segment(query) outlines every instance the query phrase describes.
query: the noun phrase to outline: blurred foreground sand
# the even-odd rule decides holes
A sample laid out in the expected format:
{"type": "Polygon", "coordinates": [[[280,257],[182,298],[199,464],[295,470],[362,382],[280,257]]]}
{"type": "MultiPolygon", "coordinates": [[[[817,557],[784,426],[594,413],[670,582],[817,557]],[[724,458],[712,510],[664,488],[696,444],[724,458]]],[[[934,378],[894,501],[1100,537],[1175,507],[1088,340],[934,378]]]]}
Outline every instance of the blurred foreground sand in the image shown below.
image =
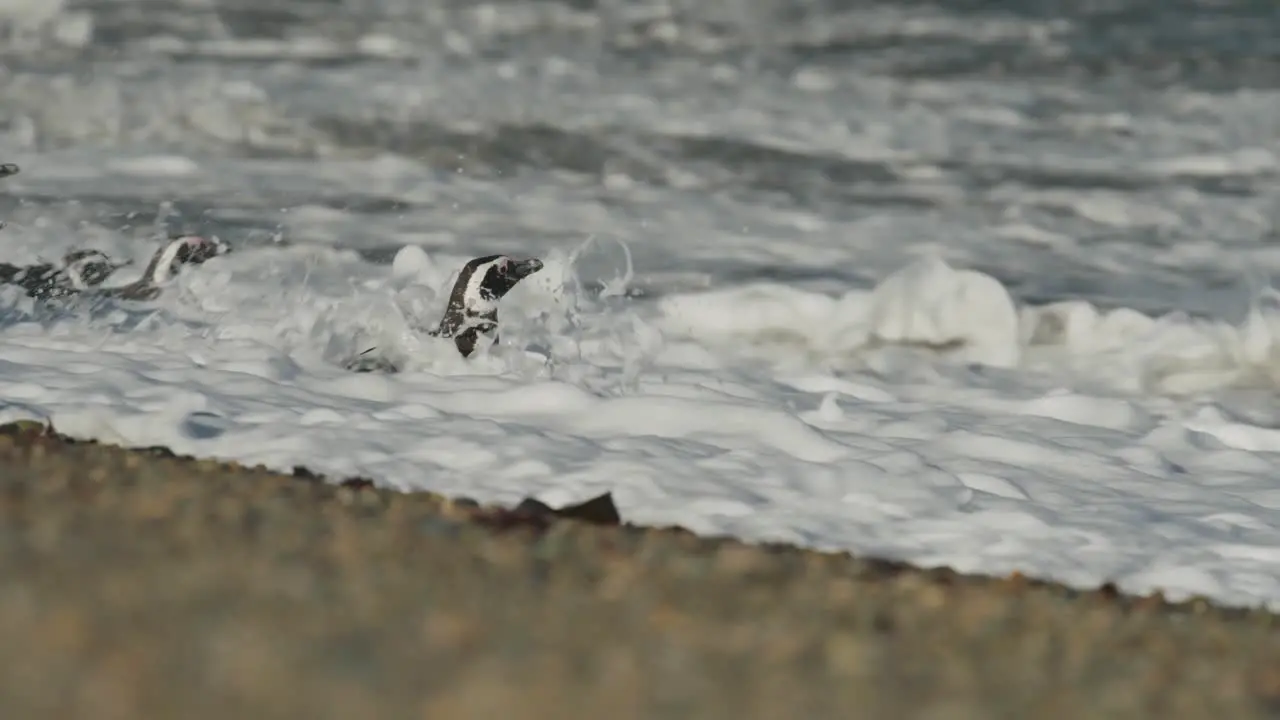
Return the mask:
{"type": "Polygon", "coordinates": [[[357,481],[341,486],[303,472],[288,476],[221,463],[72,442],[26,423],[0,427],[0,718],[82,718],[132,720],[243,718],[639,719],[998,718],[1280,718],[1280,634],[1273,614],[1125,597],[1108,589],[1086,593],[1021,578],[983,579],[837,555],[695,537],[685,531],[593,526],[578,522],[482,524],[492,511],[431,495],[384,492],[357,481]]]}

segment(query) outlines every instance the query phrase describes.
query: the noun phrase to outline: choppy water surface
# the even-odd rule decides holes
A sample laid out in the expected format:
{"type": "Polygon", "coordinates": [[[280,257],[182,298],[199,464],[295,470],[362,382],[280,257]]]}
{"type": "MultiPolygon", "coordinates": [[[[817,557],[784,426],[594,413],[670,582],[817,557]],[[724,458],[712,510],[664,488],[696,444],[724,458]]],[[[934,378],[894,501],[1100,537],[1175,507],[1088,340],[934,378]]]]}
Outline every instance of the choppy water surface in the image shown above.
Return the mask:
{"type": "Polygon", "coordinates": [[[949,260],[992,272],[1021,296],[1040,299],[1077,295],[1164,309],[1208,310],[1230,297],[1246,269],[1274,270],[1280,14],[1271,3],[1112,3],[1063,15],[1037,3],[757,3],[503,2],[70,2],[53,15],[45,2],[5,0],[16,22],[52,14],[7,44],[0,93],[0,147],[28,167],[12,189],[35,214],[77,200],[76,215],[115,230],[174,201],[184,222],[260,233],[281,230],[289,241],[393,249],[409,238],[429,248],[511,247],[541,252],[597,235],[628,240],[646,273],[677,271],[714,282],[773,278],[838,286],[875,280],[916,252],[941,249],[949,260]],[[179,179],[127,159],[159,153],[186,158],[179,179]],[[300,207],[337,211],[293,214],[300,207]]]}
{"type": "Polygon", "coordinates": [[[139,259],[152,252],[158,228],[217,233],[237,252],[190,272],[154,307],[48,311],[12,294],[0,297],[0,391],[11,414],[41,414],[85,434],[278,464],[368,474],[385,483],[511,500],[527,494],[570,497],[608,486],[631,517],[995,571],[1016,567],[1081,582],[1106,580],[1250,602],[1280,600],[1280,533],[1275,516],[1280,322],[1270,290],[1280,269],[1280,9],[1272,2],[817,2],[421,2],[417,0],[0,0],[0,158],[24,167],[0,186],[3,260],[32,260],[85,244],[139,259]],[[412,331],[438,310],[448,277],[466,257],[493,251],[540,255],[549,267],[504,304],[504,347],[469,364],[412,331]],[[398,377],[353,376],[337,367],[344,354],[376,340],[412,360],[398,377]]]}

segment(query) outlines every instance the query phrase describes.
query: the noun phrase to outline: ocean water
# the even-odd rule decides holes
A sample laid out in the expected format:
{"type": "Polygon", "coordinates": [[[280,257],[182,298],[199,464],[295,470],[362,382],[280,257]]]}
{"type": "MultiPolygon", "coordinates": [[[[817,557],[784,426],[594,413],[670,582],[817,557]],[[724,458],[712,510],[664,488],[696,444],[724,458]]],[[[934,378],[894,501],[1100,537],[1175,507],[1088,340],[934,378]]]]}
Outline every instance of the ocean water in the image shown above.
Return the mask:
{"type": "Polygon", "coordinates": [[[89,246],[142,263],[166,231],[217,234],[235,252],[183,272],[155,302],[43,304],[0,290],[0,418],[43,417],[72,435],[267,465],[369,477],[384,486],[513,502],[530,495],[557,504],[612,490],[625,519],[993,573],[1016,571],[1087,587],[1112,580],[1125,590],[1280,608],[1280,313],[1273,290],[1280,264],[1280,9],[1265,1],[1060,3],[773,0],[727,2],[315,0],[0,0],[0,158],[23,168],[0,184],[0,261],[29,262],[89,246]],[[502,301],[502,343],[469,360],[415,329],[439,316],[451,277],[469,257],[496,252],[542,257],[547,266],[502,301]],[[371,343],[392,349],[406,368],[396,375],[349,374],[340,362],[371,343]]]}

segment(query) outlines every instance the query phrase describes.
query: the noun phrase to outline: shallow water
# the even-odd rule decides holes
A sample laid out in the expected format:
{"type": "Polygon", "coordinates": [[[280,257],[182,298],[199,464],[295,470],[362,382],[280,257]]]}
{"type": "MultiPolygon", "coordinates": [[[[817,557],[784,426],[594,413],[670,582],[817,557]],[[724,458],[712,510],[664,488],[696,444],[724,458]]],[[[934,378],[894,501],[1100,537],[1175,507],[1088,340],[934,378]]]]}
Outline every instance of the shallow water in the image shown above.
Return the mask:
{"type": "Polygon", "coordinates": [[[274,465],[369,476],[382,483],[512,502],[528,494],[558,502],[612,489],[626,518],[1001,573],[1007,570],[1245,603],[1280,602],[1277,470],[1280,319],[1269,289],[1279,268],[1280,13],[1271,3],[1111,3],[1105,12],[1014,3],[682,2],[176,2],[0,0],[0,158],[24,169],[0,183],[4,260],[29,261],[87,245],[143,263],[161,229],[219,234],[236,252],[189,271],[155,304],[46,307],[0,292],[0,393],[8,416],[46,416],[70,433],[274,465]],[[415,329],[437,317],[450,276],[467,257],[493,252],[536,254],[548,265],[503,302],[503,345],[469,362],[415,329]],[[350,375],[340,361],[372,342],[390,349],[407,368],[397,376],[350,375]]]}

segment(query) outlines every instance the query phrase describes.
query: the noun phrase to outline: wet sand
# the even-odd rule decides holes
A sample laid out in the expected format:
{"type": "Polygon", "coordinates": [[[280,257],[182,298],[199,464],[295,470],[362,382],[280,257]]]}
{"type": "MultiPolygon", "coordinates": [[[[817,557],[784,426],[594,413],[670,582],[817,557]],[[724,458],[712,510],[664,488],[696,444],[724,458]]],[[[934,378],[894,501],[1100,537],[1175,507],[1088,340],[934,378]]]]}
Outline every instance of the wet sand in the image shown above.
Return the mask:
{"type": "Polygon", "coordinates": [[[1280,718],[1280,632],[1272,613],[1124,596],[1110,587],[1084,593],[1022,577],[982,578],[842,555],[697,537],[683,530],[612,526],[520,515],[424,493],[385,492],[359,480],[339,484],[300,470],[288,476],[224,463],[68,440],[30,422],[0,428],[0,718],[447,718],[628,719],[951,718],[1280,718]]]}

